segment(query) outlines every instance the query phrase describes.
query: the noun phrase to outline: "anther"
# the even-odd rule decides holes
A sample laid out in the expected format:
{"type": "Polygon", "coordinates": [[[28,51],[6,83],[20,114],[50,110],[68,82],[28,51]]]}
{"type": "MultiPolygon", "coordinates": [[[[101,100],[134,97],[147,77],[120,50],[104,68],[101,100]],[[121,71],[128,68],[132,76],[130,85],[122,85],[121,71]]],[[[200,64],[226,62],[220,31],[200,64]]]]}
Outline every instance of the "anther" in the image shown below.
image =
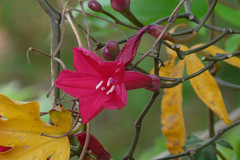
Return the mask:
{"type": "Polygon", "coordinates": [[[115,88],[114,84],[106,94],[107,96],[108,94],[113,92],[115,88]]]}
{"type": "Polygon", "coordinates": [[[96,86],[96,90],[97,89],[102,85],[103,81],[104,80],[100,81],[98,85],[96,86]]]}
{"type": "Polygon", "coordinates": [[[107,82],[107,87],[109,87],[112,82],[113,84],[113,80],[115,80],[111,77],[110,77],[107,82]]]}

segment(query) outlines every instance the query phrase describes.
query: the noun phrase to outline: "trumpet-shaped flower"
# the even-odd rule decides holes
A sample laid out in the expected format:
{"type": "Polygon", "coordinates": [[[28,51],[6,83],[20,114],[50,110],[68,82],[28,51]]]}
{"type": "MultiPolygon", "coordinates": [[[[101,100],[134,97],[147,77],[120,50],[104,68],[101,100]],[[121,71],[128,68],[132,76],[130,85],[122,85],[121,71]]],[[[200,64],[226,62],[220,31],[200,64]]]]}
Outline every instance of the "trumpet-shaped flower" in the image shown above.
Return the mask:
{"type": "Polygon", "coordinates": [[[106,62],[104,61],[94,53],[84,48],[73,48],[74,67],[76,71],[63,70],[56,81],[55,86],[59,88],[73,96],[79,99],[79,111],[81,115],[82,121],[83,124],[88,122],[96,116],[100,112],[105,108],[110,109],[120,109],[126,105],[126,90],[132,89],[143,88],[153,91],[159,90],[160,82],[158,76],[154,75],[148,75],[141,73],[133,71],[125,71],[125,67],[131,62],[136,54],[141,38],[150,28],[150,25],[142,28],[136,35],[126,42],[123,48],[117,57],[115,61],[111,62],[106,62]]]}
{"type": "Polygon", "coordinates": [[[73,96],[79,99],[79,111],[81,115],[83,124],[89,122],[93,118],[100,112],[105,108],[110,109],[120,109],[126,105],[126,89],[130,89],[145,88],[149,90],[155,91],[159,88],[160,80],[154,75],[148,75],[141,73],[133,71],[125,71],[123,65],[121,61],[106,62],[92,52],[84,48],[74,48],[73,51],[74,63],[74,67],[76,71],[63,70],[56,81],[55,85],[59,88],[73,96]]]}
{"type": "Polygon", "coordinates": [[[126,90],[124,84],[124,67],[120,61],[108,62],[103,61],[100,57],[88,50],[84,48],[73,48],[74,63],[74,67],[76,71],[64,70],[60,73],[55,85],[59,88],[63,90],[73,96],[79,99],[79,109],[82,119],[82,123],[86,123],[97,115],[101,111],[105,108],[112,109],[120,109],[126,105],[126,90]]]}

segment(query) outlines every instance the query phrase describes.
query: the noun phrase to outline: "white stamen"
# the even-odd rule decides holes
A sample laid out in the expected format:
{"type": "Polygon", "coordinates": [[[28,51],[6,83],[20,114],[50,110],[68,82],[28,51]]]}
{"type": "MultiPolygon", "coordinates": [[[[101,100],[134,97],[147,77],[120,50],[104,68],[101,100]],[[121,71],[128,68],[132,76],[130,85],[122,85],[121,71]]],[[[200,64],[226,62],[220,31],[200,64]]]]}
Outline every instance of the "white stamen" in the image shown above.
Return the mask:
{"type": "Polygon", "coordinates": [[[107,82],[107,87],[109,87],[110,86],[112,77],[110,77],[107,82]]]}
{"type": "Polygon", "coordinates": [[[96,86],[96,90],[97,89],[102,85],[103,81],[104,80],[100,81],[98,85],[96,86]]]}
{"type": "Polygon", "coordinates": [[[110,93],[114,91],[115,87],[114,84],[106,94],[107,95],[110,93]]]}
{"type": "Polygon", "coordinates": [[[104,87],[101,88],[102,91],[107,89],[104,87]]]}

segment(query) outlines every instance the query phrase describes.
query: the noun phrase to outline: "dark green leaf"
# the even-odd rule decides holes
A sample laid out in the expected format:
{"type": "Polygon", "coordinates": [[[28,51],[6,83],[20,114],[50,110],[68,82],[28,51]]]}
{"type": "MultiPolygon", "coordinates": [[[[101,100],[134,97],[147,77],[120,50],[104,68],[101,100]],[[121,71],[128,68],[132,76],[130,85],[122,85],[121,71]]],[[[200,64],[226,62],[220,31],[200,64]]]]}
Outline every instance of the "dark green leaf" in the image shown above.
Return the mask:
{"type": "Polygon", "coordinates": [[[193,155],[194,160],[217,160],[216,152],[215,151],[213,147],[213,145],[212,147],[211,145],[207,147],[202,150],[198,151],[197,153],[193,155]]]}
{"type": "Polygon", "coordinates": [[[232,145],[228,142],[224,140],[220,139],[216,141],[216,143],[222,146],[230,149],[233,150],[233,149],[232,145]]]}
{"type": "Polygon", "coordinates": [[[186,140],[186,148],[188,148],[192,146],[197,145],[197,144],[202,142],[204,141],[196,136],[192,135],[193,136],[188,136],[186,140]]]}

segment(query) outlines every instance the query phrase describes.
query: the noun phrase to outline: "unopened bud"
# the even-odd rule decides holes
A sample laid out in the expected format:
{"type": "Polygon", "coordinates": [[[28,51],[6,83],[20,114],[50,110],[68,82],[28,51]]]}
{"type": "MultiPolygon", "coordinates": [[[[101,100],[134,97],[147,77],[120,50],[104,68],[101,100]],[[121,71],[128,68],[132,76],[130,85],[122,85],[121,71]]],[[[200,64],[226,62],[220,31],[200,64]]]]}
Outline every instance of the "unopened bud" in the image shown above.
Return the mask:
{"type": "MultiPolygon", "coordinates": [[[[156,38],[158,38],[160,34],[161,34],[164,29],[164,27],[160,25],[151,25],[150,30],[151,35],[155,37],[156,38]]],[[[167,39],[168,37],[168,33],[167,32],[165,33],[164,34],[162,38],[163,39],[167,39]]]]}
{"type": "Polygon", "coordinates": [[[128,9],[129,9],[130,4],[130,0],[111,0],[110,2],[112,7],[115,11],[122,12],[128,9]]]}
{"type": "Polygon", "coordinates": [[[117,55],[109,51],[107,47],[105,45],[102,49],[101,53],[104,59],[110,61],[114,61],[117,55]]]}
{"type": "Polygon", "coordinates": [[[117,55],[120,51],[119,45],[116,41],[112,40],[109,40],[106,44],[107,49],[112,53],[115,55],[117,55]]]}
{"type": "Polygon", "coordinates": [[[101,5],[98,1],[94,0],[89,0],[88,5],[89,8],[94,11],[99,12],[102,10],[102,6],[101,5]]]}

